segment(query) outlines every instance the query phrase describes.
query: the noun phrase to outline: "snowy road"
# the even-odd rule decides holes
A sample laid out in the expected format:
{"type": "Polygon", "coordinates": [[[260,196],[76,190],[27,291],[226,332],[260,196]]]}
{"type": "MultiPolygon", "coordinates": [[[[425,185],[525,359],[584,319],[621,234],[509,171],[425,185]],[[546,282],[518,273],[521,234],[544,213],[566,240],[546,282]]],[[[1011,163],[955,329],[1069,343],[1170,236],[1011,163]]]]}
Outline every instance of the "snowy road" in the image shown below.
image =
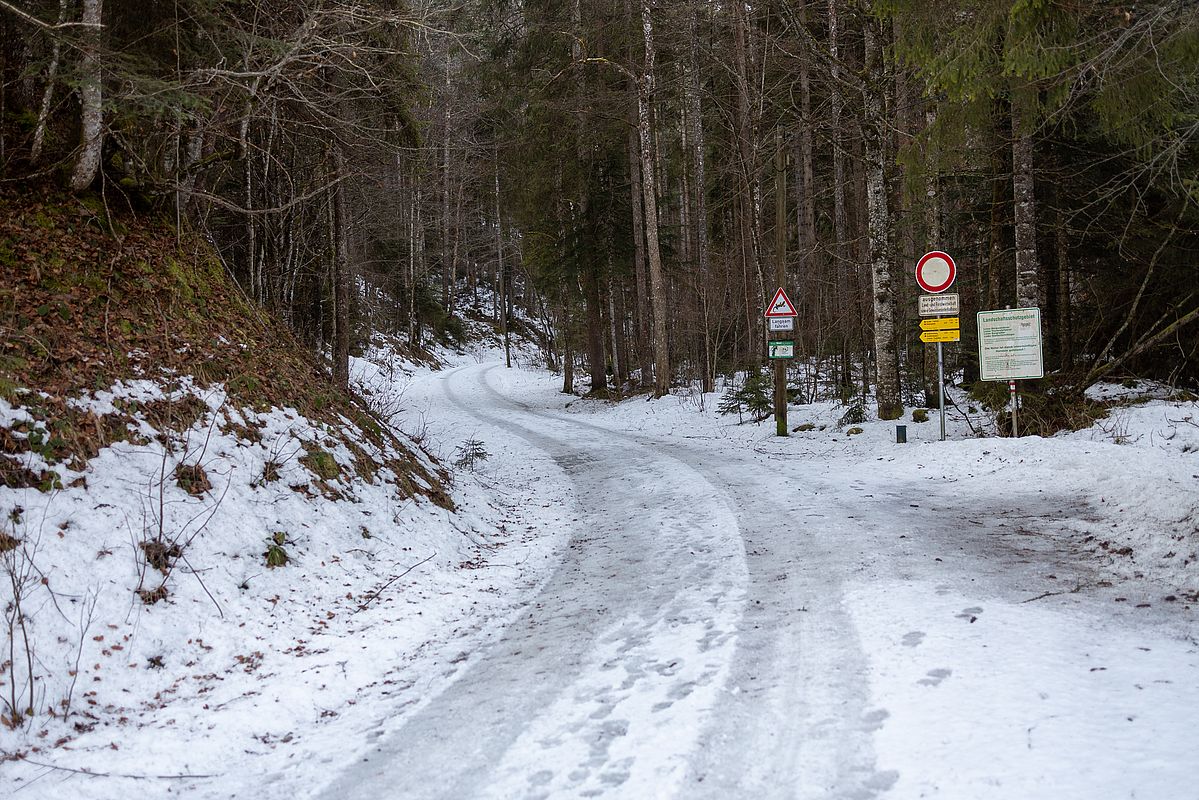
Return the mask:
{"type": "Polygon", "coordinates": [[[499,640],[455,666],[459,677],[323,792],[326,798],[750,797],[851,798],[1198,798],[1199,660],[1194,612],[1159,608],[1106,583],[1081,560],[1063,557],[1061,540],[1045,534],[1046,521],[1086,512],[1083,498],[1036,488],[999,487],[984,498],[962,497],[962,487],[918,473],[909,477],[763,441],[754,445],[627,424],[627,417],[564,413],[552,396],[489,366],[471,366],[443,377],[444,397],[498,435],[515,436],[551,457],[569,476],[577,503],[564,559],[499,640]]]}

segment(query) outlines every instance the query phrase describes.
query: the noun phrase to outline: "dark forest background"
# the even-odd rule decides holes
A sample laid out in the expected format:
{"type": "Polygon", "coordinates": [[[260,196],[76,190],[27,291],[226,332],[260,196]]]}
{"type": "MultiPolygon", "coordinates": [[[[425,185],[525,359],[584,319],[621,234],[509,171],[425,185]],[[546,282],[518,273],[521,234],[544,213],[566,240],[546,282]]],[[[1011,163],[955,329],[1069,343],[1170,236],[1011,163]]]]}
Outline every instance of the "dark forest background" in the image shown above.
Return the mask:
{"type": "Polygon", "coordinates": [[[161,217],[207,238],[248,297],[281,318],[347,382],[349,354],[378,333],[411,345],[463,336],[463,316],[481,309],[499,325],[524,324],[571,386],[578,367],[595,393],[656,391],[759,367],[765,359],[762,311],[781,265],[799,312],[791,380],[796,399],[871,397],[884,419],[935,401],[936,366],[919,337],[913,267],[925,250],[943,249],[957,258],[963,342],[948,348],[951,371],[968,385],[978,378],[973,314],[980,309],[1039,306],[1050,373],[1036,387],[1047,428],[1064,424],[1087,386],[1111,376],[1151,378],[1194,391],[1199,381],[1199,10],[1193,2],[835,0],[720,4],[695,0],[467,0],[461,3],[176,0],[0,0],[0,181],[22,192],[47,183],[67,186],[84,201],[161,217]]]}

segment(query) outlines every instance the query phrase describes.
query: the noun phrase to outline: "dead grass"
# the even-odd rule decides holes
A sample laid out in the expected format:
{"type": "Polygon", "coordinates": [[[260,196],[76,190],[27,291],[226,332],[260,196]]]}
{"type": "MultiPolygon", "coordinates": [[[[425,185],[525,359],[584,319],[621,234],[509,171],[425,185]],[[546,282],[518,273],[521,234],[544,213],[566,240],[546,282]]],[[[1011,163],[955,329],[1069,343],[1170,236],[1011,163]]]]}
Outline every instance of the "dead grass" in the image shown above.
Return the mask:
{"type": "Polygon", "coordinates": [[[213,488],[204,468],[198,464],[178,464],[173,472],[177,485],[186,492],[194,497],[201,497],[213,488]]]}

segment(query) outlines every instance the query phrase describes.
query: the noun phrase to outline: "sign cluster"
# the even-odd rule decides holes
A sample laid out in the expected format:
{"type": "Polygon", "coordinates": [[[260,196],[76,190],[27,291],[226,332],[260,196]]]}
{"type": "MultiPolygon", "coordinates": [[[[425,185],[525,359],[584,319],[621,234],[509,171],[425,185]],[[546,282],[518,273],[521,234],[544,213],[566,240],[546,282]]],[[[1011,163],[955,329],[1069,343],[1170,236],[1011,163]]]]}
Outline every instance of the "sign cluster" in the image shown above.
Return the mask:
{"type": "MultiPolygon", "coordinates": [[[[767,307],[764,314],[768,321],[770,332],[792,332],[794,328],[794,321],[798,313],[794,305],[786,293],[783,287],[779,287],[767,307]]],[[[768,354],[770,359],[789,359],[794,358],[794,339],[771,338],[768,344],[768,354]]]]}
{"type": "Polygon", "coordinates": [[[956,265],[951,256],[941,251],[930,251],[917,262],[916,279],[919,286],[930,294],[919,297],[919,314],[922,318],[929,317],[933,319],[922,319],[920,339],[926,343],[960,342],[960,326],[959,322],[960,304],[958,294],[942,294],[956,279],[956,265]]]}
{"type": "MultiPolygon", "coordinates": [[[[1040,323],[1040,311],[1037,307],[977,312],[980,378],[985,381],[1008,381],[1012,399],[1012,419],[1013,435],[1017,434],[1016,411],[1018,404],[1015,380],[1040,378],[1044,376],[1040,323]]],[[[952,257],[942,251],[931,251],[918,260],[915,273],[917,283],[926,293],[918,298],[921,342],[937,344],[938,375],[940,387],[941,439],[945,439],[944,388],[942,343],[960,341],[959,295],[944,293],[954,282],[957,269],[952,257]]]]}

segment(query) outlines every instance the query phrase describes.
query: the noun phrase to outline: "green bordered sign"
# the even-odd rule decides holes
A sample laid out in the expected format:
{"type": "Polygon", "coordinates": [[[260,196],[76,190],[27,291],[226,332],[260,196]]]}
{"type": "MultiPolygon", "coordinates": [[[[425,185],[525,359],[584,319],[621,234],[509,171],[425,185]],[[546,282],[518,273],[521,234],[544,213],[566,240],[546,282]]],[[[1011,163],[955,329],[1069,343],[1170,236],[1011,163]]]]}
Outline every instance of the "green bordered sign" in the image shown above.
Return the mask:
{"type": "Polygon", "coordinates": [[[1040,311],[1037,307],[1005,310],[983,311],[977,313],[980,377],[983,381],[1005,381],[1042,378],[1044,374],[1043,366],[1040,311]]]}
{"type": "Polygon", "coordinates": [[[794,341],[786,340],[769,341],[769,359],[789,359],[794,358],[794,341]]]}

